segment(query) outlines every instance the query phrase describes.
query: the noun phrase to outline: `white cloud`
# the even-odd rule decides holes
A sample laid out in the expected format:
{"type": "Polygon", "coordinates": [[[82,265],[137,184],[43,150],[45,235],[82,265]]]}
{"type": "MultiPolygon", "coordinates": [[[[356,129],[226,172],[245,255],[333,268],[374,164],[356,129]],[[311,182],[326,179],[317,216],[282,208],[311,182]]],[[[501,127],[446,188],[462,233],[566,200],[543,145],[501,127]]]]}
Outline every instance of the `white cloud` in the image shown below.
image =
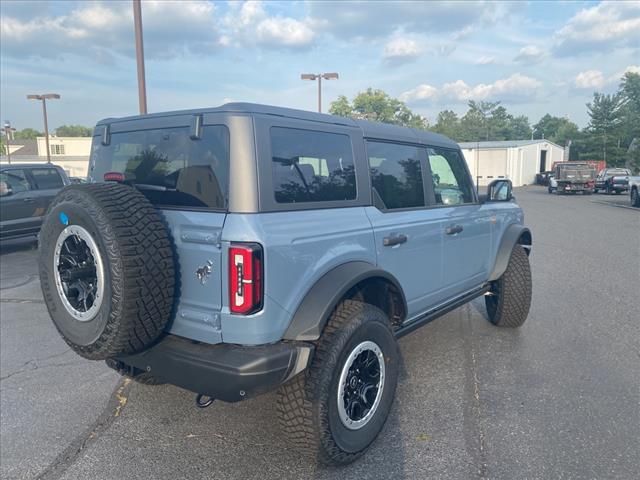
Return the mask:
{"type": "Polygon", "coordinates": [[[384,47],[383,58],[388,61],[395,63],[400,63],[413,60],[420,56],[422,51],[418,44],[414,39],[399,37],[390,40],[384,47]]]}
{"type": "Polygon", "coordinates": [[[640,43],[638,31],[640,30],[640,1],[605,1],[593,7],[582,9],[569,20],[567,24],[558,31],[554,37],[554,50],[560,55],[568,55],[596,50],[608,51],[616,47],[629,47],[639,49],[640,43]]]}
{"type": "Polygon", "coordinates": [[[230,3],[231,7],[223,22],[228,32],[228,45],[236,45],[240,44],[292,49],[301,48],[306,48],[312,45],[315,38],[315,33],[312,22],[308,19],[299,20],[291,17],[279,16],[269,16],[265,9],[262,1],[256,0],[249,0],[238,7],[238,3],[230,3]]]}
{"type": "Polygon", "coordinates": [[[311,44],[314,38],[314,33],[308,25],[302,22],[292,18],[284,18],[279,17],[275,18],[268,18],[260,22],[257,26],[256,30],[260,43],[270,45],[293,47],[307,46],[311,44]]]}
{"type": "Polygon", "coordinates": [[[537,46],[533,45],[529,45],[520,49],[519,54],[513,59],[517,62],[525,63],[529,63],[536,62],[540,60],[545,56],[545,52],[537,46]]]}
{"type": "Polygon", "coordinates": [[[539,80],[517,73],[507,78],[498,80],[489,84],[468,85],[464,80],[458,80],[444,84],[440,89],[427,84],[423,84],[400,95],[401,100],[409,103],[419,101],[440,99],[461,102],[472,100],[485,100],[492,99],[503,100],[507,99],[514,100],[533,96],[542,84],[539,80]]]}
{"type": "Polygon", "coordinates": [[[495,57],[491,56],[481,56],[474,61],[474,64],[479,65],[487,65],[494,64],[497,62],[496,61],[495,57]]]}
{"type": "Polygon", "coordinates": [[[602,87],[605,83],[605,78],[602,72],[598,70],[589,70],[581,72],[576,76],[575,81],[575,87],[583,89],[597,89],[602,87]]]}
{"type": "Polygon", "coordinates": [[[421,100],[429,100],[437,98],[439,94],[439,92],[437,88],[427,84],[421,84],[414,88],[401,94],[399,98],[404,102],[411,102],[421,100]]]}

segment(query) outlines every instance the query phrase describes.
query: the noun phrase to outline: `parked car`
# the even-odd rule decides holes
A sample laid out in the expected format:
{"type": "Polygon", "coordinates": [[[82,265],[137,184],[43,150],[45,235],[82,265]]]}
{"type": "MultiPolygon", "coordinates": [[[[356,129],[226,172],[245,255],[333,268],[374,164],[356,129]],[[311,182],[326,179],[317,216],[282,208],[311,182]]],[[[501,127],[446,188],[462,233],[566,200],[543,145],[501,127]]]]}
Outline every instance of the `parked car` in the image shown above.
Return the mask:
{"type": "Polygon", "coordinates": [[[83,177],[69,177],[71,185],[72,184],[82,184],[87,183],[87,179],[83,177]]]}
{"type": "Polygon", "coordinates": [[[631,174],[630,170],[625,168],[608,168],[600,171],[595,182],[595,193],[597,193],[601,190],[603,190],[608,194],[614,193],[617,194],[628,191],[629,187],[629,177],[631,174]]]}
{"type": "Polygon", "coordinates": [[[553,191],[558,194],[583,192],[583,194],[590,195],[594,190],[596,173],[594,168],[589,164],[582,162],[558,162],[555,167],[554,176],[554,184],[553,191]]]}
{"type": "Polygon", "coordinates": [[[555,173],[552,171],[547,171],[536,174],[536,184],[539,185],[548,186],[549,184],[549,177],[555,173]]]}
{"type": "Polygon", "coordinates": [[[531,278],[528,255],[533,241],[507,179],[496,180],[478,197],[460,147],[448,138],[424,131],[288,109],[247,104],[230,104],[219,108],[102,120],[95,128],[89,172],[92,184],[69,186],[55,198],[40,237],[40,275],[45,301],[54,324],[71,348],[86,359],[105,360],[113,369],[146,383],[170,383],[196,393],[197,406],[207,407],[215,398],[234,403],[278,388],[278,416],[293,447],[324,463],[345,465],[364,453],[380,432],[392,407],[400,366],[397,338],[479,296],[484,296],[489,321],[500,327],[518,327],[527,319],[531,298],[531,278]]]}
{"type": "Polygon", "coordinates": [[[628,181],[630,194],[630,202],[631,206],[640,208],[640,176],[636,176],[632,177],[629,177],[628,181]]]}
{"type": "Polygon", "coordinates": [[[69,181],[63,169],[57,166],[48,164],[15,164],[0,166],[0,239],[5,239],[31,236],[37,234],[40,229],[44,215],[51,201],[55,196],[69,181]]]}
{"type": "Polygon", "coordinates": [[[555,174],[550,174],[548,178],[548,193],[551,194],[556,192],[557,191],[557,187],[558,185],[556,180],[555,179],[555,174]]]}

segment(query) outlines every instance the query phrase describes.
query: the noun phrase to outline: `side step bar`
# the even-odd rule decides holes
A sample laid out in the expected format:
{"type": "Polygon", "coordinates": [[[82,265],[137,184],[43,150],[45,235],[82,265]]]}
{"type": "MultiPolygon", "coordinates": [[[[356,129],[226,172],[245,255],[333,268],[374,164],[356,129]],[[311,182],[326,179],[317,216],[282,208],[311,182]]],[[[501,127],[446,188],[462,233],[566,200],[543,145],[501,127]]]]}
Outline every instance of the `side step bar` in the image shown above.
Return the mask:
{"type": "Polygon", "coordinates": [[[490,285],[488,284],[473,290],[445,304],[441,305],[421,316],[415,319],[405,322],[395,331],[395,335],[399,338],[410,333],[420,327],[444,315],[457,308],[486,293],[490,290],[490,285]]]}

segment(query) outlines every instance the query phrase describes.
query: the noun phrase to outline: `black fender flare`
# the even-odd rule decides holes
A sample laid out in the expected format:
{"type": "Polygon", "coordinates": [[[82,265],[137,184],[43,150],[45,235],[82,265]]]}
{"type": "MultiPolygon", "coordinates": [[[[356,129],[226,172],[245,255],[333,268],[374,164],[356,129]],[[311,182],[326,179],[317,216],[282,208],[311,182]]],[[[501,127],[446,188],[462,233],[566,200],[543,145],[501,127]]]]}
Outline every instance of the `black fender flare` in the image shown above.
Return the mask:
{"type": "Polygon", "coordinates": [[[506,270],[513,249],[516,244],[521,243],[529,255],[532,244],[532,239],[530,230],[525,226],[517,224],[512,224],[507,227],[500,242],[493,268],[489,277],[489,281],[494,281],[500,278],[506,270]],[[524,242],[519,242],[522,237],[524,242]]]}
{"type": "Polygon", "coordinates": [[[406,312],[406,299],[398,281],[393,275],[369,263],[362,261],[352,261],[338,266],[327,272],[309,289],[293,316],[289,326],[282,338],[289,340],[304,341],[318,340],[332,312],[348,291],[363,280],[376,277],[390,281],[398,290],[402,297],[403,306],[406,312]]]}

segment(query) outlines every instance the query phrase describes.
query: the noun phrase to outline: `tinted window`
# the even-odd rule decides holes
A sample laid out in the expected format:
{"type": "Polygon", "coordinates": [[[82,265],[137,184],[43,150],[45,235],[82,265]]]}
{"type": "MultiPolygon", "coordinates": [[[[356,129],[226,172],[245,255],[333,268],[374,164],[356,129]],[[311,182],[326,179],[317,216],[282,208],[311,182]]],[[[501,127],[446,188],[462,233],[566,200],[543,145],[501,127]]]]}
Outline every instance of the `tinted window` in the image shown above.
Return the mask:
{"type": "Polygon", "coordinates": [[[0,173],[0,182],[4,182],[9,189],[10,189],[13,194],[25,191],[30,190],[30,186],[28,181],[23,170],[16,170],[12,169],[10,170],[6,170],[0,173]]]}
{"type": "Polygon", "coordinates": [[[374,195],[378,195],[377,203],[382,202],[382,206],[387,209],[408,208],[424,206],[424,195],[422,173],[419,157],[419,151],[418,147],[378,142],[367,142],[367,148],[372,186],[375,190],[374,195]]]}
{"type": "Polygon", "coordinates": [[[270,129],[272,156],[272,172],[275,198],[278,203],[316,202],[351,200],[356,199],[356,181],[351,142],[348,135],[274,127],[270,129]]]}
{"type": "Polygon", "coordinates": [[[31,175],[36,184],[36,188],[41,190],[52,189],[58,189],[63,187],[64,183],[60,174],[56,169],[48,168],[35,168],[30,170],[31,175]]]}
{"type": "Polygon", "coordinates": [[[161,206],[192,207],[226,209],[227,188],[229,171],[229,133],[225,126],[207,126],[202,129],[201,138],[196,140],[190,138],[191,129],[187,127],[117,133],[111,135],[110,145],[101,145],[99,137],[95,138],[92,154],[92,164],[91,181],[102,181],[106,172],[124,172],[125,183],[137,184],[139,189],[155,204],[161,206]]]}
{"type": "Polygon", "coordinates": [[[467,173],[465,161],[457,151],[444,149],[432,148],[428,148],[428,154],[437,204],[448,205],[455,205],[473,202],[472,184],[467,173]]]}

